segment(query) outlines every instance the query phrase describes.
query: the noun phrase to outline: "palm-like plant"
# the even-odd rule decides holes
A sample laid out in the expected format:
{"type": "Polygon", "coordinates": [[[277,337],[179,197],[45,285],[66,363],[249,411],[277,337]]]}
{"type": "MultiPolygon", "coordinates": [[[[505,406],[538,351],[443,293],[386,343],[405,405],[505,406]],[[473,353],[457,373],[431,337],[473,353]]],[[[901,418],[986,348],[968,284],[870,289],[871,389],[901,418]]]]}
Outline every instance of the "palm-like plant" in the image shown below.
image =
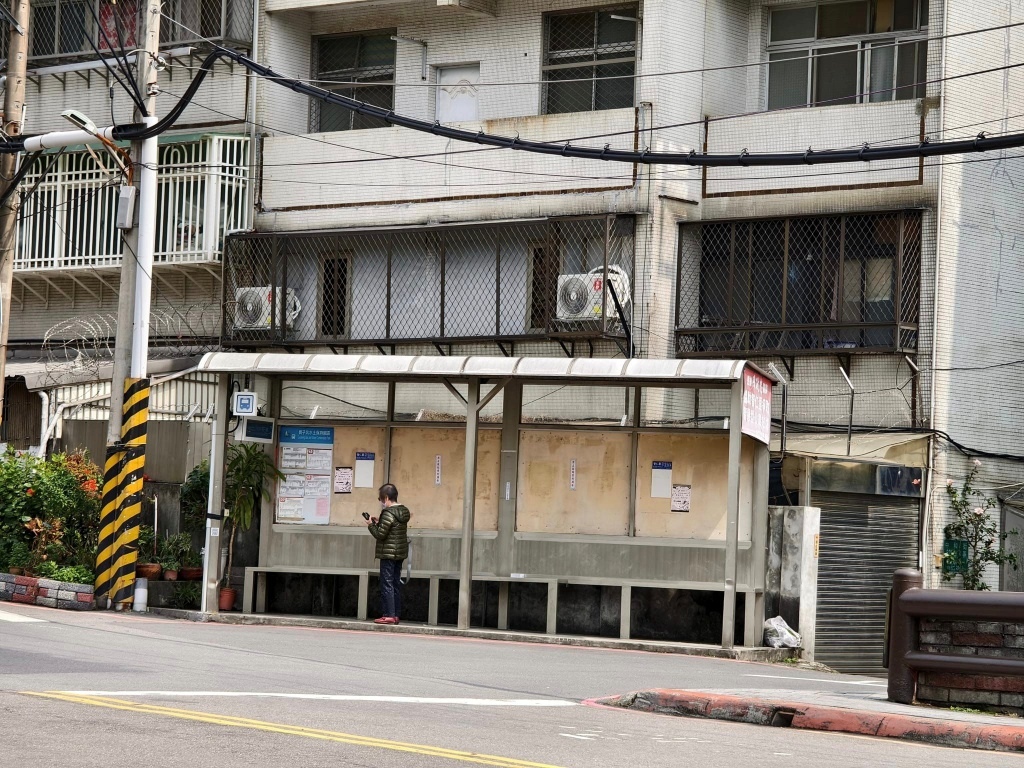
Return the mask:
{"type": "Polygon", "coordinates": [[[225,506],[231,511],[226,522],[229,528],[227,569],[222,583],[228,586],[233,560],[233,549],[237,531],[247,531],[251,528],[257,508],[261,500],[269,501],[272,497],[267,486],[268,481],[283,478],[283,474],[275,467],[272,459],[259,444],[242,442],[229,445],[226,454],[224,493],[225,506]]]}

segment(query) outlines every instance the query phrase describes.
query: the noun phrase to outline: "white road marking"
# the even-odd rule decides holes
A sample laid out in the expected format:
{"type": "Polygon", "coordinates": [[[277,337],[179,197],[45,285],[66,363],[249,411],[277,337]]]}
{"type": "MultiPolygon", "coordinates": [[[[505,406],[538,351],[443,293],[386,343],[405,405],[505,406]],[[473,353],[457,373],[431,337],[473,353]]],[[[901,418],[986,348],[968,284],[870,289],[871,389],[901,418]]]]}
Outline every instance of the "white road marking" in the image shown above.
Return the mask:
{"type": "Polygon", "coordinates": [[[747,674],[746,677],[767,678],[776,679],[795,680],[809,682],[823,682],[827,683],[864,686],[874,686],[883,687],[887,686],[887,682],[883,681],[853,681],[838,679],[821,679],[792,676],[757,674],[747,674]]]}
{"type": "Polygon", "coordinates": [[[74,695],[118,697],[227,698],[273,698],[328,701],[443,705],[459,705],[493,707],[568,707],[579,706],[576,702],[554,699],[491,699],[379,696],[246,692],[186,691],[63,691],[63,693],[74,695]]]}
{"type": "Polygon", "coordinates": [[[565,733],[561,733],[560,735],[565,737],[574,738],[582,740],[591,740],[595,737],[588,735],[573,734],[565,733]]]}
{"type": "Polygon", "coordinates": [[[19,614],[15,613],[0,611],[0,621],[4,621],[14,623],[46,623],[45,620],[19,614]]]}

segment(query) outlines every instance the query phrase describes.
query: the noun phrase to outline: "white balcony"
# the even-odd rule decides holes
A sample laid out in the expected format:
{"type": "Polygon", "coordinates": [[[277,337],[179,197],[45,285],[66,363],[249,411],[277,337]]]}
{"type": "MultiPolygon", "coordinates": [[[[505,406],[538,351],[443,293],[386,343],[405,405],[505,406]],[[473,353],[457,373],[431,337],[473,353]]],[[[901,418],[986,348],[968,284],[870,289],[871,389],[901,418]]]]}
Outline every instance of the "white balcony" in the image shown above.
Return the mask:
{"type": "MultiPolygon", "coordinates": [[[[380,128],[313,135],[315,144],[302,136],[278,136],[266,138],[263,149],[263,208],[272,212],[409,204],[455,200],[509,199],[573,193],[613,193],[635,188],[636,166],[490,148],[399,128],[380,128]],[[417,161],[391,157],[417,155],[417,161]]],[[[626,109],[514,118],[459,124],[465,130],[560,144],[575,136],[600,136],[577,144],[632,150],[638,143],[638,109],[626,109]]]]}
{"type": "MultiPolygon", "coordinates": [[[[924,137],[924,119],[921,115],[921,101],[902,100],[893,102],[790,109],[716,121],[712,118],[707,127],[707,151],[712,154],[737,154],[745,150],[752,154],[778,152],[788,153],[846,147],[854,136],[857,141],[912,144],[924,137]]],[[[923,165],[916,158],[881,162],[764,167],[742,167],[710,168],[705,171],[705,197],[724,197],[808,191],[867,189],[923,185],[923,165]]]]}
{"type": "MultiPolygon", "coordinates": [[[[124,250],[123,233],[115,227],[116,204],[120,177],[108,167],[101,167],[88,152],[61,154],[40,184],[38,169],[26,177],[23,188],[34,191],[21,204],[14,270],[22,277],[73,270],[113,270],[119,268],[124,250]]],[[[247,228],[250,218],[248,138],[236,136],[205,136],[197,140],[163,144],[160,148],[160,165],[158,181],[158,224],[155,260],[157,265],[217,263],[221,258],[225,233],[247,228]]],[[[104,155],[97,154],[101,161],[111,165],[104,155]]],[[[41,167],[48,165],[49,158],[42,158],[41,167]]]]}

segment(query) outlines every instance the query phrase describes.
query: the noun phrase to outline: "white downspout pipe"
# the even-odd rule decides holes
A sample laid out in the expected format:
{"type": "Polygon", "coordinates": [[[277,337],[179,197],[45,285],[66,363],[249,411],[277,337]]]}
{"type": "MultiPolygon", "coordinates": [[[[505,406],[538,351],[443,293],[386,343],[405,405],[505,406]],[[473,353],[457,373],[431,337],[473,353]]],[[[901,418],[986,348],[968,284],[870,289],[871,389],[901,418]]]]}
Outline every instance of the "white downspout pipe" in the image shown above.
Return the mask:
{"type": "Polygon", "coordinates": [[[49,393],[45,389],[38,392],[41,402],[40,444],[39,448],[41,455],[45,455],[45,448],[47,437],[50,402],[49,393]]]}

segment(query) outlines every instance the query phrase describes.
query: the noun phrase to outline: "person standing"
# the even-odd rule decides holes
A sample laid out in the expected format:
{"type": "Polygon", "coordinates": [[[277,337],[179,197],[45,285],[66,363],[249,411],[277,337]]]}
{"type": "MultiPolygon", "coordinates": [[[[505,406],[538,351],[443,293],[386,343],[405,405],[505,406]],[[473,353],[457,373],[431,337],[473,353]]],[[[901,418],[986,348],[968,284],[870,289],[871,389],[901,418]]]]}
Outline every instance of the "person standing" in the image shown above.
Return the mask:
{"type": "Polygon", "coordinates": [[[401,611],[401,571],[403,562],[408,555],[409,544],[408,537],[408,523],[412,514],[405,506],[398,504],[398,491],[395,485],[388,483],[379,488],[379,498],[382,510],[379,520],[372,516],[368,525],[369,532],[376,540],[375,556],[380,562],[380,591],[382,607],[382,616],[374,621],[379,624],[398,624],[401,611]]]}

